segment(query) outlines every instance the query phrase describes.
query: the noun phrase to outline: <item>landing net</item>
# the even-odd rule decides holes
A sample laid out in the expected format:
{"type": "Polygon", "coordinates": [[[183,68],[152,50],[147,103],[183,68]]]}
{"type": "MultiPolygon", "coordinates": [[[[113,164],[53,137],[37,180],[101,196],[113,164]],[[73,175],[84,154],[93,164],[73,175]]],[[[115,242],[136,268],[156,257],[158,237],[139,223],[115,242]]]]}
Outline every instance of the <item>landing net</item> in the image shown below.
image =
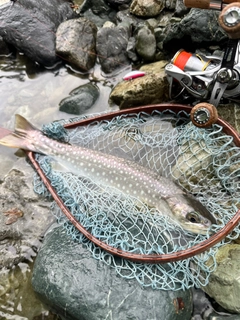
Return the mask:
{"type": "MultiPolygon", "coordinates": [[[[177,113],[167,110],[163,112],[155,111],[150,114],[143,112],[136,114],[117,116],[107,121],[93,122],[89,125],[66,130],[63,126],[66,122],[54,122],[43,127],[43,131],[50,137],[58,140],[111,154],[134,161],[155,171],[160,175],[173,180],[185,190],[193,194],[217,219],[217,224],[213,225],[207,235],[193,234],[183,229],[168,216],[161,214],[155,209],[137,201],[134,195],[127,195],[107,186],[99,185],[84,177],[75,175],[71,173],[55,171],[51,168],[52,158],[37,154],[37,161],[66,206],[76,218],[92,235],[111,246],[129,252],[144,254],[163,254],[175,252],[189,248],[209,238],[211,232],[216,232],[224,227],[237,211],[240,206],[240,149],[234,145],[232,137],[223,133],[223,128],[216,124],[210,129],[200,129],[190,123],[188,114],[183,111],[177,113]]],[[[94,258],[102,261],[114,268],[119,275],[127,279],[136,279],[142,286],[165,290],[175,290],[186,289],[194,286],[198,287],[207,285],[211,273],[215,268],[216,264],[215,255],[219,247],[235,239],[239,236],[240,231],[237,227],[228,237],[205,252],[190,258],[175,262],[160,264],[149,264],[132,262],[112,255],[101,249],[82,235],[68,220],[57,205],[53,203],[53,212],[59,223],[63,225],[69,235],[74,240],[83,244],[91,251],[94,258]]],[[[36,174],[34,184],[35,190],[38,194],[45,195],[49,192],[36,174]]],[[[72,122],[79,121],[75,117],[72,122]]]]}

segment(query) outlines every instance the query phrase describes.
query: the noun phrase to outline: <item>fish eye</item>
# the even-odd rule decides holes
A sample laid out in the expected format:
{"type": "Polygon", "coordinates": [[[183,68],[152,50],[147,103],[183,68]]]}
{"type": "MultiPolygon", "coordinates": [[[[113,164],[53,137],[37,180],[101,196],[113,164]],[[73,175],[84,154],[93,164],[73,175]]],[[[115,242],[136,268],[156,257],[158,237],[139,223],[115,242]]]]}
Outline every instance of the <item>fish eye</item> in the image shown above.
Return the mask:
{"type": "Polygon", "coordinates": [[[186,217],[191,223],[198,223],[200,222],[199,215],[195,212],[191,212],[187,214],[186,217]]]}

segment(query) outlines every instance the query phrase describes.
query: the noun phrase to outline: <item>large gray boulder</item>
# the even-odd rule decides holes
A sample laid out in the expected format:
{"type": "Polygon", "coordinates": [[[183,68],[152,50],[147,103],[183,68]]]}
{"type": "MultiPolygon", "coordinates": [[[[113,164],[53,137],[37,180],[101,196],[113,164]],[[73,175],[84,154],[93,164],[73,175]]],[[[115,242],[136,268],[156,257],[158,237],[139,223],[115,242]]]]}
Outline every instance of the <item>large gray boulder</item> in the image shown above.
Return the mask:
{"type": "Polygon", "coordinates": [[[219,13],[211,10],[191,9],[191,11],[182,19],[175,23],[171,21],[164,30],[165,38],[163,41],[163,46],[165,50],[178,50],[182,48],[189,50],[190,47],[197,46],[206,47],[207,45],[220,44],[226,41],[227,37],[223,30],[220,27],[218,23],[218,17],[219,13]]]}
{"type": "Polygon", "coordinates": [[[150,288],[142,288],[136,280],[127,280],[119,276],[116,269],[100,261],[93,258],[91,253],[81,244],[72,241],[61,226],[56,226],[47,233],[42,247],[35,262],[32,282],[34,289],[44,301],[67,320],[99,320],[108,319],[121,320],[125,319],[138,320],[190,320],[192,309],[192,298],[191,291],[166,291],[154,290],[150,288]]]}
{"type": "Polygon", "coordinates": [[[130,25],[119,24],[117,27],[112,24],[111,26],[108,25],[100,29],[97,34],[97,53],[99,57],[99,60],[102,70],[107,74],[111,73],[119,69],[127,66],[130,62],[127,55],[127,48],[128,42],[130,35],[130,25]]]}
{"type": "Polygon", "coordinates": [[[95,63],[96,59],[96,39],[97,29],[96,25],[92,22],[85,18],[79,18],[77,19],[72,19],[64,22],[60,24],[57,31],[56,38],[56,50],[57,54],[63,58],[74,68],[79,69],[83,71],[87,71],[93,67],[95,63]]]}
{"type": "Polygon", "coordinates": [[[10,1],[0,7],[1,24],[0,25],[0,34],[5,42],[14,46],[18,50],[23,53],[31,59],[42,65],[50,67],[54,65],[58,59],[55,53],[55,35],[57,28],[61,22],[74,17],[75,15],[71,7],[71,3],[66,0],[37,0],[18,0],[13,5],[10,1]]]}

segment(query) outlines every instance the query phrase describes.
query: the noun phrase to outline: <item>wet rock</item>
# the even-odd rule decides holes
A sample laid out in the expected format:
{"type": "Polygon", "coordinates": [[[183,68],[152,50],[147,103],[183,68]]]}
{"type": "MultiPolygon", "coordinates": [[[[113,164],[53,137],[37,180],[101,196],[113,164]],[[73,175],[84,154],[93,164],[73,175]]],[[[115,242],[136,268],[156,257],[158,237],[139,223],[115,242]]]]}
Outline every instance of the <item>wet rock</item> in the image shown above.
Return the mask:
{"type": "Polygon", "coordinates": [[[108,4],[108,2],[104,0],[84,0],[82,4],[79,8],[80,12],[88,19],[97,25],[97,27],[101,28],[106,21],[110,21],[114,22],[115,20],[116,14],[116,10],[108,4]]]}
{"type": "Polygon", "coordinates": [[[10,270],[3,268],[0,271],[0,298],[1,302],[0,307],[0,316],[1,320],[9,319],[20,320],[55,320],[60,319],[55,315],[49,313],[49,312],[43,304],[38,298],[33,289],[31,283],[32,267],[32,263],[21,262],[16,266],[10,270]]]}
{"type": "Polygon", "coordinates": [[[161,0],[133,0],[130,7],[130,12],[135,15],[137,16],[146,17],[152,17],[156,16],[164,9],[165,5],[165,1],[161,0]]]}
{"type": "Polygon", "coordinates": [[[164,67],[166,62],[161,61],[144,66],[139,70],[145,71],[146,75],[145,76],[128,81],[123,81],[117,84],[112,91],[110,95],[110,103],[115,103],[122,109],[135,106],[145,105],[157,103],[161,103],[169,100],[168,93],[168,84],[165,76],[164,67]]]}
{"type": "Polygon", "coordinates": [[[45,66],[52,67],[58,59],[55,53],[55,32],[60,23],[66,20],[74,17],[74,13],[70,6],[69,1],[61,0],[55,0],[51,1],[43,0],[36,1],[32,0],[20,0],[14,2],[14,6],[10,1],[4,5],[0,7],[1,22],[0,29],[0,34],[6,42],[12,45],[31,59],[45,66]]]}
{"type": "Polygon", "coordinates": [[[54,219],[49,210],[50,203],[47,201],[40,198],[34,193],[32,184],[34,171],[28,164],[27,166],[25,159],[22,158],[16,163],[14,167],[6,176],[0,185],[0,268],[4,267],[9,268],[17,264],[22,261],[32,261],[32,257],[34,257],[40,245],[41,236],[52,222],[53,223],[54,219]],[[24,214],[22,216],[8,224],[8,217],[4,213],[15,208],[19,210],[24,214]]]}
{"type": "Polygon", "coordinates": [[[99,96],[99,90],[97,86],[91,83],[88,83],[77,88],[70,92],[70,96],[63,99],[60,103],[60,111],[68,113],[73,114],[79,115],[82,114],[92,106],[98,98],[99,96]]]}
{"type": "Polygon", "coordinates": [[[240,252],[240,244],[228,244],[221,247],[218,251],[216,257],[217,263],[217,267],[215,271],[210,275],[209,284],[202,289],[219,304],[224,308],[229,311],[235,313],[240,313],[239,297],[240,293],[240,272],[239,268],[240,252]]]}
{"type": "Polygon", "coordinates": [[[135,37],[130,37],[128,42],[127,49],[126,48],[127,55],[130,60],[134,62],[136,62],[140,59],[139,58],[136,52],[136,41],[135,37]]]}
{"type": "Polygon", "coordinates": [[[143,288],[134,280],[129,280],[119,277],[115,269],[104,263],[93,258],[91,253],[82,245],[72,241],[63,229],[59,225],[46,234],[45,240],[35,262],[32,282],[34,290],[39,294],[41,298],[67,320],[80,320],[84,319],[91,320],[110,319],[119,320],[128,319],[135,320],[140,319],[163,320],[190,320],[191,316],[192,302],[190,291],[160,291],[149,288],[143,288]],[[178,302],[180,298],[185,305],[179,308],[178,302]]]}
{"type": "Polygon", "coordinates": [[[12,50],[11,50],[9,45],[5,42],[1,36],[0,37],[0,55],[8,55],[10,54],[12,50]]]}
{"type": "Polygon", "coordinates": [[[108,4],[109,3],[112,5],[117,5],[118,6],[119,5],[128,4],[133,0],[108,0],[108,4]]]}
{"type": "Polygon", "coordinates": [[[221,118],[225,120],[229,123],[239,132],[240,132],[240,109],[239,104],[232,102],[225,104],[220,104],[218,107],[218,113],[221,118]]]}
{"type": "Polygon", "coordinates": [[[210,44],[223,43],[227,38],[226,34],[223,31],[218,24],[218,16],[219,14],[214,11],[210,10],[192,9],[184,18],[174,23],[168,24],[164,31],[165,35],[165,38],[163,42],[164,49],[173,51],[179,50],[179,48],[183,48],[186,50],[192,49],[193,51],[193,46],[199,46],[203,47],[210,44]]]}
{"type": "Polygon", "coordinates": [[[111,73],[116,70],[124,67],[130,64],[127,54],[126,49],[127,51],[128,40],[130,36],[130,25],[123,25],[119,24],[118,26],[112,27],[104,27],[99,30],[97,34],[97,53],[99,56],[99,60],[102,70],[107,74],[111,73]]]}
{"type": "Polygon", "coordinates": [[[132,27],[132,29],[136,29],[136,28],[138,25],[143,23],[143,19],[133,15],[130,13],[129,9],[125,10],[122,10],[117,12],[116,18],[117,24],[122,23],[120,22],[127,23],[132,27]]]}
{"type": "Polygon", "coordinates": [[[176,3],[174,15],[178,17],[184,17],[184,15],[185,15],[191,10],[185,6],[183,1],[181,0],[177,0],[176,3]]]}
{"type": "Polygon", "coordinates": [[[85,18],[79,18],[66,21],[60,24],[57,31],[56,36],[56,51],[62,58],[66,59],[69,64],[75,68],[87,71],[93,67],[95,63],[96,59],[96,40],[97,28],[94,23],[85,18]]]}
{"type": "Polygon", "coordinates": [[[136,50],[139,56],[145,61],[151,62],[154,61],[155,57],[156,49],[156,40],[153,29],[146,26],[143,26],[138,32],[136,36],[136,50]]]}

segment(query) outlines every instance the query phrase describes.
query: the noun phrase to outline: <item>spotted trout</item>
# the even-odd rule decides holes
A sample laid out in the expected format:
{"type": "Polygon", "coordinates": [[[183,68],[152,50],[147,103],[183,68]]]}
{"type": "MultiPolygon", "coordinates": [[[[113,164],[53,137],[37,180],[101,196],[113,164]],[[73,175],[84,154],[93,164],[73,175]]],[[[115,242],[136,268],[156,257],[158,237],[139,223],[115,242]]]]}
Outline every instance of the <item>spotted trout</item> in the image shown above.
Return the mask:
{"type": "Polygon", "coordinates": [[[169,216],[179,224],[186,230],[195,233],[205,234],[213,222],[216,223],[214,216],[196,199],[192,195],[188,194],[168,178],[160,176],[156,173],[132,161],[128,160],[87,148],[61,143],[55,140],[49,138],[36,128],[20,115],[16,115],[15,122],[15,131],[11,132],[0,139],[0,144],[10,147],[23,149],[43,154],[50,156],[68,171],[88,178],[101,185],[107,185],[116,189],[121,192],[132,196],[151,207],[155,207],[160,214],[169,216]]]}

